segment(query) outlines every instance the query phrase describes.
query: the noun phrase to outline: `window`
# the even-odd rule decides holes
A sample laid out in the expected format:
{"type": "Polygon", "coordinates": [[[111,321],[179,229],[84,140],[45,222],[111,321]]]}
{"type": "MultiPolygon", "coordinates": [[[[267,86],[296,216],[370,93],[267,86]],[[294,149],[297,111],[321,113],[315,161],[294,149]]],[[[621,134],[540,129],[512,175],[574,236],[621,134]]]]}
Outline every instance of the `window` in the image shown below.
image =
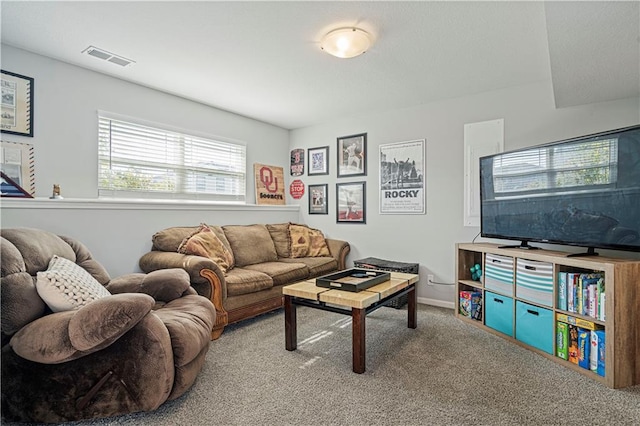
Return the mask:
{"type": "Polygon", "coordinates": [[[98,117],[99,125],[99,197],[124,197],[229,201],[244,202],[246,189],[246,147],[241,144],[225,142],[187,134],[177,131],[164,129],[121,119],[114,115],[101,112],[98,117]]]}
{"type": "Polygon", "coordinates": [[[495,159],[493,166],[493,177],[496,196],[515,196],[529,194],[539,194],[560,193],[569,189],[596,190],[615,185],[617,178],[617,139],[608,139],[604,140],[596,140],[586,143],[565,144],[505,154],[495,159]]]}

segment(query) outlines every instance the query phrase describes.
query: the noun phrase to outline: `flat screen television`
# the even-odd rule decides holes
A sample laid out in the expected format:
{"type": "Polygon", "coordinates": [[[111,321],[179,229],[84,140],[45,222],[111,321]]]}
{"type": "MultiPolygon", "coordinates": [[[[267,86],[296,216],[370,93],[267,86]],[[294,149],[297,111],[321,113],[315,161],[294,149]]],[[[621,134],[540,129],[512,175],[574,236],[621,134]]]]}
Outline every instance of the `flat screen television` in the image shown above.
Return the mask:
{"type": "Polygon", "coordinates": [[[549,243],[585,247],[588,254],[596,254],[594,248],[640,251],[640,125],[629,127],[501,153],[480,158],[481,236],[488,238],[520,241],[515,247],[530,248],[529,242],[549,243]]]}

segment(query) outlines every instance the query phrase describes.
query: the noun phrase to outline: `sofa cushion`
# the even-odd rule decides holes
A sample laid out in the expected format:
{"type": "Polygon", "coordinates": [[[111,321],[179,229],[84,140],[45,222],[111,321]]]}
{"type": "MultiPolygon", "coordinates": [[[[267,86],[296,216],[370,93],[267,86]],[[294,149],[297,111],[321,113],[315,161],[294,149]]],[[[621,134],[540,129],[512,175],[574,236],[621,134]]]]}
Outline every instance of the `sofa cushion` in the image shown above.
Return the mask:
{"type": "Polygon", "coordinates": [[[252,225],[237,225],[223,226],[224,232],[231,246],[235,259],[236,266],[241,267],[248,265],[277,260],[277,253],[271,236],[266,226],[261,224],[256,224],[252,225]]]}
{"type": "Polygon", "coordinates": [[[232,296],[246,294],[255,292],[273,287],[273,279],[265,273],[237,267],[230,271],[225,278],[227,286],[227,295],[232,296]]]}
{"type": "Polygon", "coordinates": [[[291,253],[290,257],[295,258],[308,257],[329,256],[331,255],[322,232],[316,229],[310,228],[304,225],[290,224],[289,230],[291,253]]]}
{"type": "Polygon", "coordinates": [[[264,273],[270,276],[273,281],[273,285],[278,285],[287,284],[306,279],[309,275],[309,268],[303,263],[294,263],[272,262],[259,263],[261,264],[249,265],[244,268],[264,273]]]}
{"type": "Polygon", "coordinates": [[[290,223],[283,223],[279,224],[267,224],[267,229],[268,229],[275,246],[277,254],[279,258],[289,258],[291,253],[290,246],[289,227],[290,223]]]}
{"type": "Polygon", "coordinates": [[[51,258],[48,269],[37,273],[37,277],[36,288],[38,293],[53,312],[58,312],[78,309],[90,302],[110,295],[110,293],[94,278],[85,270],[71,261],[62,257],[56,255],[51,258]]]}
{"type": "Polygon", "coordinates": [[[336,271],[338,268],[338,263],[336,259],[332,257],[308,257],[304,258],[300,258],[280,259],[279,262],[288,263],[303,263],[308,267],[309,271],[309,277],[315,277],[327,274],[336,271]]]}
{"type": "Polygon", "coordinates": [[[232,268],[234,261],[232,253],[208,226],[201,226],[198,232],[185,239],[181,244],[177,251],[184,254],[195,255],[209,258],[219,266],[223,273],[232,268]]]}

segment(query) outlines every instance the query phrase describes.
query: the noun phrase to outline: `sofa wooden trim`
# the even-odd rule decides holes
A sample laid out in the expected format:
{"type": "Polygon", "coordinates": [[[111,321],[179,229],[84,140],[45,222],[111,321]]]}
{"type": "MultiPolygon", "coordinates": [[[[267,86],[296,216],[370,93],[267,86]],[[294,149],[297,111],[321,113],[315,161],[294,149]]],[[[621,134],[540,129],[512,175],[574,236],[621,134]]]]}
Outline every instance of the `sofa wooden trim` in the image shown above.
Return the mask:
{"type": "MultiPolygon", "coordinates": [[[[202,269],[199,275],[207,279],[211,286],[211,300],[216,310],[216,320],[211,335],[211,339],[215,340],[219,338],[227,325],[242,321],[275,310],[282,308],[284,299],[282,295],[264,300],[259,302],[236,309],[228,311],[224,308],[223,302],[225,297],[219,276],[212,269],[202,269]]],[[[326,240],[331,250],[338,263],[338,270],[346,269],[346,258],[350,251],[350,245],[341,246],[339,253],[333,253],[332,249],[333,247],[331,238],[326,240]]]]}

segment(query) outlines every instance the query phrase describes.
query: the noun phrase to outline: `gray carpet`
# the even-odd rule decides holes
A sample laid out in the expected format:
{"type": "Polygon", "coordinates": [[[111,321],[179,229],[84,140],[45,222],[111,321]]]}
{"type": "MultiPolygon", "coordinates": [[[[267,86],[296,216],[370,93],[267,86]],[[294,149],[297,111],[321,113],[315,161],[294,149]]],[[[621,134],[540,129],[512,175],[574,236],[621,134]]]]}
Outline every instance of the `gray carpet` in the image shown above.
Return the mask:
{"type": "Polygon", "coordinates": [[[406,309],[381,308],[367,317],[367,371],[360,375],[351,372],[351,325],[349,317],[307,308],[298,308],[298,350],[289,353],[284,347],[284,319],[282,310],[227,328],[219,340],[212,342],[205,366],[193,388],[179,399],[164,405],[154,412],[141,413],[103,420],[73,423],[84,425],[375,425],[636,425],[640,424],[640,386],[619,390],[613,390],[534,353],[455,319],[451,310],[419,305],[418,328],[413,330],[406,328],[406,309]]]}

